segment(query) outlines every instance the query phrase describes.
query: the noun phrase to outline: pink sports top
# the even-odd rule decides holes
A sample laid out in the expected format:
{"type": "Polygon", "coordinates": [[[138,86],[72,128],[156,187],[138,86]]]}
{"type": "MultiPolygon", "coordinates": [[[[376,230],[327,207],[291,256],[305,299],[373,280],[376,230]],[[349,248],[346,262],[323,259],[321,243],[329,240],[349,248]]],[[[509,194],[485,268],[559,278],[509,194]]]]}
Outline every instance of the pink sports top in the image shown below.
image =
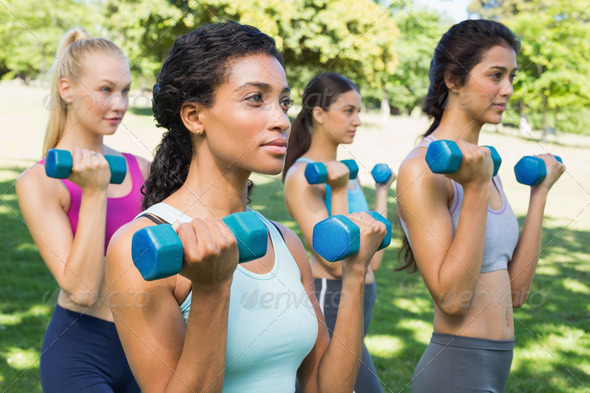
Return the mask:
{"type": "MultiPolygon", "coordinates": [[[[141,206],[143,196],[141,190],[144,183],[144,179],[136,159],[132,154],[122,153],[126,161],[128,170],[132,181],[132,187],[130,192],[126,196],[111,198],[107,198],[107,204],[105,234],[105,245],[104,249],[106,254],[107,247],[112,236],[121,226],[131,221],[142,211],[141,206]]],[[[82,191],[80,187],[67,179],[63,179],[62,182],[70,194],[70,206],[67,214],[70,222],[73,234],[75,237],[77,229],[82,195],[82,191]]],[[[44,159],[38,162],[43,165],[44,159]]]]}

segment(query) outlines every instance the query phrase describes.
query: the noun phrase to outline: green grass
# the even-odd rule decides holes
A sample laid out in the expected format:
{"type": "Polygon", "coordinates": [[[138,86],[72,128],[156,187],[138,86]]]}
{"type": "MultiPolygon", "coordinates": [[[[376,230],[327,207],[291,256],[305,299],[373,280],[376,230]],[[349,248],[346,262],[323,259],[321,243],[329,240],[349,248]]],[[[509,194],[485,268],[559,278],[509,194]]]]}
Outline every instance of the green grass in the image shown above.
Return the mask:
{"type": "MultiPolygon", "coordinates": [[[[590,162],[587,150],[568,145],[566,151],[556,150],[566,161],[568,172],[550,197],[546,211],[541,260],[533,285],[534,294],[522,308],[515,311],[516,348],[507,392],[590,392],[590,229],[589,208],[590,162]]],[[[9,119],[0,149],[0,317],[0,392],[21,393],[40,393],[39,372],[39,358],[42,338],[55,304],[57,285],[41,259],[19,212],[14,186],[19,173],[38,158],[46,113],[38,108],[44,93],[36,90],[6,90],[0,83],[0,118],[9,119]]],[[[367,341],[386,392],[408,392],[412,373],[430,338],[432,330],[432,302],[419,275],[396,271],[400,234],[396,228],[392,245],[386,251],[382,266],[377,273],[378,296],[367,341]]],[[[527,206],[528,192],[524,187],[511,183],[510,164],[536,144],[509,135],[485,134],[485,142],[497,146],[504,161],[501,174],[508,197],[521,223],[527,206]]],[[[396,126],[401,119],[393,119],[388,133],[370,130],[360,134],[349,150],[367,164],[384,156],[379,151],[394,146],[387,154],[408,151],[404,138],[413,143],[414,135],[406,135],[407,127],[396,126]],[[379,149],[365,153],[352,150],[374,137],[379,141],[388,138],[379,149]]],[[[250,206],[270,218],[279,221],[299,233],[295,223],[285,210],[282,195],[282,186],[278,177],[254,175],[255,188],[250,206]]],[[[145,156],[158,141],[159,130],[154,130],[153,121],[144,110],[128,114],[119,132],[122,148],[145,156]],[[134,145],[122,137],[142,135],[141,143],[134,145]]],[[[391,189],[389,219],[395,218],[395,190],[391,189]]],[[[374,191],[365,186],[365,194],[372,206],[374,191]]]]}
{"type": "MultiPolygon", "coordinates": [[[[562,221],[546,216],[544,223],[543,244],[548,246],[543,250],[542,261],[537,271],[529,301],[520,309],[515,310],[516,348],[507,392],[590,392],[590,234],[588,230],[564,229],[562,221]]],[[[432,306],[431,299],[418,273],[412,274],[393,271],[398,266],[397,255],[400,245],[401,230],[396,228],[392,245],[386,250],[382,266],[377,273],[378,293],[371,326],[366,342],[372,355],[385,391],[398,392],[402,391],[409,392],[409,384],[415,366],[429,342],[432,331],[432,306]]],[[[251,207],[283,223],[300,234],[295,222],[286,212],[282,203],[282,185],[277,177],[256,176],[251,207]]],[[[388,198],[390,218],[395,221],[395,189],[388,198]]],[[[372,207],[374,190],[364,186],[364,193],[372,207]]],[[[525,217],[519,217],[521,227],[525,217]]]]}

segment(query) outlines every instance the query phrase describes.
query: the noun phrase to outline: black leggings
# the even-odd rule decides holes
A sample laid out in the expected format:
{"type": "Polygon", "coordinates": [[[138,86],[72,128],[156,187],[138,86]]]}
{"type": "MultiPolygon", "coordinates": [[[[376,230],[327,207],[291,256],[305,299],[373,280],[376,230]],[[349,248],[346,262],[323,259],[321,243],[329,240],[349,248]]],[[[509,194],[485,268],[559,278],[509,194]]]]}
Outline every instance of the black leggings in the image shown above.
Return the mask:
{"type": "MultiPolygon", "coordinates": [[[[315,293],[325,318],[328,330],[331,338],[335,326],[342,288],[342,280],[314,279],[315,289],[315,293]]],[[[381,384],[377,375],[375,367],[366,345],[363,345],[363,353],[358,375],[356,380],[354,393],[382,393],[381,384]]],[[[377,289],[376,283],[365,284],[364,303],[364,334],[366,335],[369,329],[373,307],[376,299],[377,289]]],[[[303,391],[297,386],[296,393],[303,391]]]]}
{"type": "Polygon", "coordinates": [[[56,305],[52,318],[45,333],[41,353],[40,368],[42,389],[44,393],[110,393],[114,392],[127,393],[138,393],[140,390],[132,374],[123,351],[114,323],[90,316],[76,313],[56,305]]]}

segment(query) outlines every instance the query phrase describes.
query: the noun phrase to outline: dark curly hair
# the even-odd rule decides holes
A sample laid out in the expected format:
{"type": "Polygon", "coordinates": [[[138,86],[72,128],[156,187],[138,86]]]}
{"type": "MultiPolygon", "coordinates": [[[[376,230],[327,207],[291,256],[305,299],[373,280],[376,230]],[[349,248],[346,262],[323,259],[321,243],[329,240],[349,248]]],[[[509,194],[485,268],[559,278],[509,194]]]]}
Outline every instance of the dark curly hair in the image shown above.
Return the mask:
{"type": "MultiPolygon", "coordinates": [[[[429,74],[430,85],[422,107],[423,112],[434,120],[423,136],[428,136],[437,129],[440,124],[443,115],[444,107],[449,91],[445,82],[445,75],[455,80],[460,85],[466,82],[470,72],[481,60],[487,50],[498,45],[512,48],[517,53],[520,48],[520,42],[511,30],[499,22],[488,20],[465,20],[453,26],[443,35],[435,49],[430,65],[429,74]]],[[[408,240],[404,233],[402,247],[399,253],[399,257],[403,264],[398,270],[409,268],[416,272],[415,260],[408,240]]]]}
{"type": "Polygon", "coordinates": [[[342,94],[355,89],[359,93],[358,87],[351,81],[345,77],[335,72],[326,72],[315,76],[308,82],[302,95],[302,109],[292,124],[288,147],[282,176],[283,182],[289,168],[293,165],[296,160],[308,150],[311,144],[311,140],[312,112],[314,107],[319,107],[326,111],[342,94]]]}
{"type": "MultiPolygon", "coordinates": [[[[179,114],[184,102],[194,102],[210,109],[214,103],[214,96],[218,87],[227,80],[232,61],[244,57],[257,54],[265,54],[275,57],[283,66],[283,59],[276,47],[274,39],[261,32],[257,28],[232,21],[224,21],[201,27],[185,35],[177,37],[162,66],[153,89],[152,107],[157,126],[166,129],[151,165],[150,172],[142,190],[145,197],[143,201],[143,210],[163,200],[181,187],[187,177],[189,168],[194,152],[191,134],[184,125],[179,114]]],[[[249,191],[253,183],[249,182],[249,191]]]]}

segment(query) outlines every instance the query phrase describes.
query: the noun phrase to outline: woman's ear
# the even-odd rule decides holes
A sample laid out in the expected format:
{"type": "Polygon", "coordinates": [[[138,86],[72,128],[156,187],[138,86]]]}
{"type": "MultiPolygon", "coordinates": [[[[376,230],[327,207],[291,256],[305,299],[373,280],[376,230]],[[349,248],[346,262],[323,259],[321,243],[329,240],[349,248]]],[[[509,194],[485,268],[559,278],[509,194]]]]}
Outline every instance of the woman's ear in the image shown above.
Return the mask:
{"type": "Polygon", "coordinates": [[[183,123],[188,130],[192,133],[197,135],[201,135],[205,133],[206,113],[203,106],[193,102],[186,102],[182,104],[180,112],[180,116],[183,123]]]}
{"type": "Polygon", "coordinates": [[[458,93],[458,92],[461,87],[461,85],[458,80],[457,77],[452,76],[448,73],[445,73],[444,78],[445,83],[449,91],[449,92],[458,93]]]}
{"type": "Polygon", "coordinates": [[[321,124],[325,123],[324,122],[325,116],[325,112],[321,107],[317,106],[315,106],[312,110],[312,119],[321,124]]]}
{"type": "Polygon", "coordinates": [[[67,78],[61,78],[59,82],[58,88],[60,96],[65,103],[71,104],[73,100],[74,95],[72,90],[72,86],[70,82],[67,78]]]}

